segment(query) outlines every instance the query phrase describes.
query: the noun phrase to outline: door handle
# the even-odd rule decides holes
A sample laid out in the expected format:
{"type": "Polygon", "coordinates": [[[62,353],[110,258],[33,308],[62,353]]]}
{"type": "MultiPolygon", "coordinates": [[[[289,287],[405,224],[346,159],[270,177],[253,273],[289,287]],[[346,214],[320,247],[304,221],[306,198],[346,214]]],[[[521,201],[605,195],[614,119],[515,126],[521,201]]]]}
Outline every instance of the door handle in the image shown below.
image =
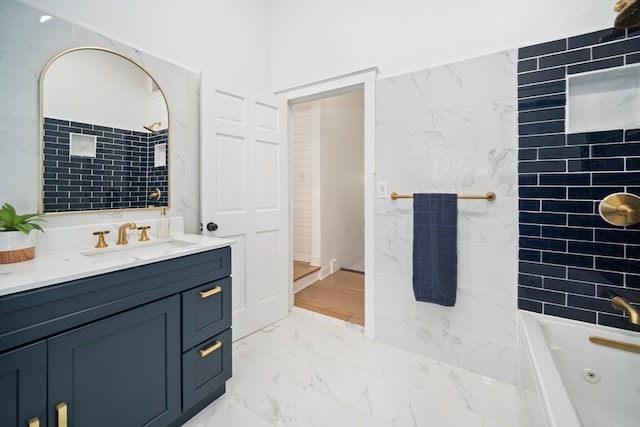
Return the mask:
{"type": "Polygon", "coordinates": [[[28,421],[28,427],[40,427],[39,419],[38,417],[34,417],[28,421]]]}
{"type": "Polygon", "coordinates": [[[216,231],[218,229],[218,225],[217,224],[213,222],[208,222],[210,223],[207,223],[206,227],[208,231],[216,231]]]}
{"type": "Polygon", "coordinates": [[[57,405],[56,404],[56,409],[58,421],[57,427],[67,427],[68,423],[67,414],[67,404],[64,402],[62,402],[57,405]]]}

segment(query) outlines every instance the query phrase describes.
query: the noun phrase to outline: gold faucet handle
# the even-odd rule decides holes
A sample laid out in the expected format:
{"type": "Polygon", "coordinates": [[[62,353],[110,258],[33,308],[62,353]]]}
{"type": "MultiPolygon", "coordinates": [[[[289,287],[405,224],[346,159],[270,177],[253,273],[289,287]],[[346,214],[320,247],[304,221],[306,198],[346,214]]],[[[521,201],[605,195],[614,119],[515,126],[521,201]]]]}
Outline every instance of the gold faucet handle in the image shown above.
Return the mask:
{"type": "Polygon", "coordinates": [[[105,240],[104,235],[106,234],[110,234],[108,230],[104,231],[99,231],[93,232],[93,235],[97,235],[98,237],[98,241],[96,245],[95,244],[95,248],[101,248],[108,247],[108,245],[105,240]]]}
{"type": "Polygon", "coordinates": [[[160,200],[162,193],[160,189],[156,188],[150,195],[149,198],[153,200],[160,200]]]}
{"type": "Polygon", "coordinates": [[[139,241],[148,241],[149,239],[149,238],[147,234],[147,230],[151,227],[149,226],[143,226],[136,228],[141,231],[141,235],[140,236],[139,241]]]}

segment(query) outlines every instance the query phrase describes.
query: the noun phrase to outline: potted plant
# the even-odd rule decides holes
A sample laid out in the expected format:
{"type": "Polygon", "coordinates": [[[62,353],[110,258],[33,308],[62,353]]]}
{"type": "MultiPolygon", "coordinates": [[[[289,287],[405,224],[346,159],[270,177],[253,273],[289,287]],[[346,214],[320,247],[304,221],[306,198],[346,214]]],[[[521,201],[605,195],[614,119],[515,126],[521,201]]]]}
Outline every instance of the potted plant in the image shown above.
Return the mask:
{"type": "Polygon", "coordinates": [[[0,209],[0,264],[7,264],[25,261],[33,259],[35,255],[35,235],[34,230],[43,231],[40,225],[36,223],[45,221],[38,213],[30,214],[18,215],[14,207],[8,203],[4,203],[0,209]]]}

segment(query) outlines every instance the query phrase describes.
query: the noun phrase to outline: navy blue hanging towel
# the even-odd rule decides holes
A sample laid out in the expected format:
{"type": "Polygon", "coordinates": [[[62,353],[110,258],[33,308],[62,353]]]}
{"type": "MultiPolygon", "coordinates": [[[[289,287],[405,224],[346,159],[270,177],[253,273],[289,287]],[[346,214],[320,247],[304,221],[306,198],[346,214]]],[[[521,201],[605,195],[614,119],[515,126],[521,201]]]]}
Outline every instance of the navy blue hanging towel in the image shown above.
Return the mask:
{"type": "Polygon", "coordinates": [[[457,280],[457,194],[413,194],[413,284],[414,294],[417,301],[429,302],[445,306],[454,306],[456,300],[457,280]]]}

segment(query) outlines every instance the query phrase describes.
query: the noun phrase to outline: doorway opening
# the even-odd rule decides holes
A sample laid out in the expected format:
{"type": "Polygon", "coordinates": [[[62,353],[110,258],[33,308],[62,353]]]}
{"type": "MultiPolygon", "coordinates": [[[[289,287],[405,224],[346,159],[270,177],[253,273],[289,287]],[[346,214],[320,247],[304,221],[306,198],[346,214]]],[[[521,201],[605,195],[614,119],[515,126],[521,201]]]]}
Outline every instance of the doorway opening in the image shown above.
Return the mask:
{"type": "MultiPolygon", "coordinates": [[[[369,340],[375,340],[375,258],[374,254],[375,192],[375,87],[377,68],[373,67],[287,89],[276,91],[275,94],[284,98],[289,104],[288,128],[289,142],[289,160],[293,157],[291,138],[293,132],[291,128],[291,106],[298,103],[359,90],[363,90],[364,94],[364,234],[364,257],[365,261],[364,292],[364,315],[365,319],[364,336],[369,340]]],[[[293,205],[292,201],[293,187],[293,169],[289,167],[289,239],[289,261],[290,265],[289,308],[294,305],[293,267],[293,205]]]]}
{"type": "Polygon", "coordinates": [[[365,209],[364,194],[364,92],[361,87],[344,93],[333,94],[308,101],[292,103],[291,112],[290,140],[293,153],[291,164],[293,183],[293,239],[294,305],[298,307],[364,326],[364,304],[365,241],[364,222],[365,209]]]}

